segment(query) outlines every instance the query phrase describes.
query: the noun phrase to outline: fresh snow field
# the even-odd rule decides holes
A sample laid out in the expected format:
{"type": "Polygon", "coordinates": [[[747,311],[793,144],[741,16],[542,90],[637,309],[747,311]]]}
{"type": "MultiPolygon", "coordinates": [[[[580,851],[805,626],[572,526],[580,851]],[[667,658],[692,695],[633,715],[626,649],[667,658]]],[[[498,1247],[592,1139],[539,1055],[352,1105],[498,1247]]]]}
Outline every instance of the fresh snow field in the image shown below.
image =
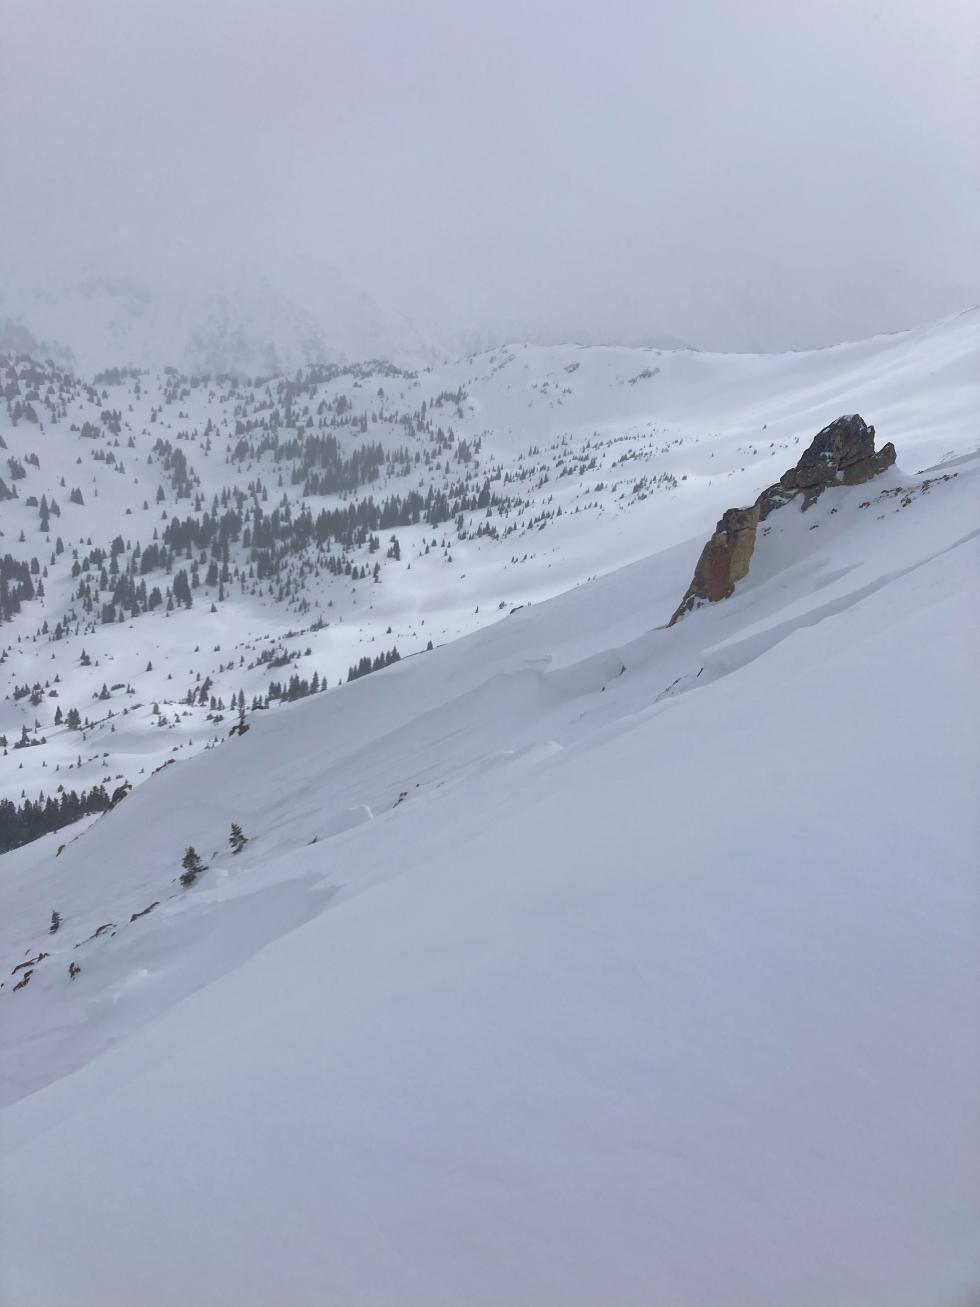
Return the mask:
{"type": "MultiPolygon", "coordinates": [[[[49,743],[2,758],[4,797],[49,787],[55,767],[73,787],[125,774],[136,786],[119,806],[0,858],[0,1301],[12,1307],[317,1304],[431,1307],[614,1303],[674,1307],[966,1307],[980,1294],[980,691],[980,312],[925,328],[813,353],[762,357],[519,345],[382,385],[407,408],[463,387],[455,436],[482,440],[479,464],[515,473],[529,448],[539,471],[509,535],[458,538],[454,522],[397,529],[403,558],[384,561],[379,584],[329,576],[309,581],[305,616],[276,596],[242,594],[72,632],[59,642],[37,635],[73,605],[66,563],[82,534],[105,546],[154,500],[159,464],[141,465],[159,431],[134,410],[126,478],[93,461],[67,424],[3,429],[9,452],[42,456],[0,508],[3,552],[42,548],[30,494],[57,494],[66,551],[37,599],[1,628],[8,687],[60,670],[61,703],[90,709],[93,683],[131,681],[143,707],[87,732],[86,756],[42,714],[49,743]],[[898,465],[866,485],[828,490],[806,514],[792,503],[771,516],[734,596],[665,628],[717,518],[779,478],[827,421],[856,410],[898,449],[898,465]],[[237,660],[320,614],[328,624],[294,642],[333,689],[249,716],[244,737],[177,702],[199,669],[224,693],[263,691],[269,668],[239,669],[237,660]],[[395,639],[403,661],[338,688],[349,663],[395,639]],[[66,502],[78,456],[103,508],[66,502]],[[202,656],[216,644],[235,651],[236,670],[223,677],[202,656]],[[191,888],[178,882],[188,844],[208,867],[191,888]],[[10,972],[43,950],[24,989],[10,972]],[[250,838],[240,855],[227,846],[232,821],[250,838]],[[152,697],[176,723],[153,725],[152,697]],[[677,484],[633,493],[668,472],[677,484]]],[[[189,449],[206,501],[235,480],[221,441],[189,449]]],[[[209,399],[197,393],[171,421],[204,431],[209,399]]],[[[35,709],[2,701],[8,736],[35,709]]],[[[394,422],[376,438],[402,443],[394,422]]]]}

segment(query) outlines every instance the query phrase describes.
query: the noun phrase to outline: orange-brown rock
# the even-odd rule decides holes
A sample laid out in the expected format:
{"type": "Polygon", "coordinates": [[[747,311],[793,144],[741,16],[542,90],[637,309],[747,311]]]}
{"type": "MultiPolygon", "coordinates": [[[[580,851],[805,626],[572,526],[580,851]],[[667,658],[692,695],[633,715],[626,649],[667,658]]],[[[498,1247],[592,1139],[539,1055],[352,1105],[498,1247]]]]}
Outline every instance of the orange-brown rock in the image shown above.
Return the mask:
{"type": "Polygon", "coordinates": [[[695,605],[697,600],[713,602],[726,598],[733,592],[735,583],[747,575],[759,520],[759,506],[746,509],[730,509],[723,516],[700,556],[691,585],[672,623],[680,613],[695,605]]]}
{"type": "Polygon", "coordinates": [[[794,468],[784,473],[779,482],[765,489],[750,508],[730,508],[722,517],[700,556],[691,584],[668,624],[673,625],[686,613],[706,602],[715,602],[731,595],[737,582],[746,576],[755,545],[757,528],[772,512],[800,496],[804,512],[828,487],[861,484],[895,463],[895,446],[889,442],[877,453],[874,447],[875,431],[858,414],[839,418],[819,432],[794,468]]]}

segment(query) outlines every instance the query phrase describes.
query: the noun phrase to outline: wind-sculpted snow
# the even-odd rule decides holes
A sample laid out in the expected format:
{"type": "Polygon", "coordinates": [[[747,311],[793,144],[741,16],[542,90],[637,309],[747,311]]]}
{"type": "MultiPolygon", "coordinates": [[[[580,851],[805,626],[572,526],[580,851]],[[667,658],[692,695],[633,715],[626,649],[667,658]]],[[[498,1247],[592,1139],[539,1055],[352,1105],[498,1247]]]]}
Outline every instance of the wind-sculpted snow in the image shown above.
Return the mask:
{"type": "MultiPolygon", "coordinates": [[[[676,472],[678,485],[627,508],[600,491],[601,511],[572,511],[610,467],[564,479],[572,497],[534,571],[506,568],[516,544],[452,538],[453,559],[468,581],[455,598],[426,579],[425,554],[389,564],[377,589],[413,607],[418,654],[327,693],[246,715],[248,732],[190,756],[183,750],[111,810],[4,855],[0,929],[0,1199],[4,1226],[0,1300],[18,1304],[399,1304],[676,1303],[754,1307],[761,1303],[961,1304],[980,1286],[980,1080],[976,780],[980,770],[980,546],[976,449],[960,321],[904,342],[854,348],[847,365],[881,404],[856,403],[898,447],[900,467],[820,498],[804,515],[792,503],[760,526],[751,569],[730,599],[664,626],[720,505],[768,483],[786,455],[720,432],[649,457],[649,470],[676,472]],[[439,605],[460,609],[458,637],[424,650],[439,605]],[[179,880],[188,845],[206,867],[188,889],[179,880]],[[918,404],[908,380],[921,353],[923,370],[918,404]],[[234,822],[248,840],[237,853],[228,840],[234,822]]],[[[823,358],[737,365],[793,373],[793,386],[828,391],[823,358]]],[[[192,610],[131,623],[177,631],[204,616],[192,610]]],[[[166,663],[188,678],[186,650],[174,635],[166,663]]]]}

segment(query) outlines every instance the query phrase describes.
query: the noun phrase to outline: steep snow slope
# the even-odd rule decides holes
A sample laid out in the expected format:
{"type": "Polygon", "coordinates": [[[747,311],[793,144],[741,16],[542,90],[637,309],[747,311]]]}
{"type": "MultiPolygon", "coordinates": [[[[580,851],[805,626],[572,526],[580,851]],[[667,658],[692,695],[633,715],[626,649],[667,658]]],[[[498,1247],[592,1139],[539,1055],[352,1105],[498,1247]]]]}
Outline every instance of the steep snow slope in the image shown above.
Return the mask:
{"type": "Polygon", "coordinates": [[[927,328],[813,353],[758,357],[601,348],[515,346],[412,374],[376,365],[251,383],[160,373],[50,383],[33,381],[32,365],[14,362],[0,434],[5,443],[0,472],[19,498],[0,502],[0,553],[37,563],[45,591],[0,628],[0,736],[47,741],[0,757],[0,796],[18,803],[57,791],[139,782],[162,763],[227,739],[231,696],[244,695],[250,705],[293,677],[336,686],[353,664],[396,646],[403,657],[496,622],[518,605],[537,602],[666,547],[688,540],[692,564],[713,520],[727,507],[749,501],[795,459],[816,430],[843,412],[860,411],[894,442],[907,473],[977,448],[980,401],[980,313],[972,312],[927,328]],[[289,543],[271,575],[245,532],[257,510],[312,517],[413,492],[443,494],[449,507],[409,525],[377,530],[372,540],[289,543]],[[284,448],[309,436],[334,436],[347,456],[368,442],[390,455],[377,480],[345,492],[316,493],[284,448]],[[244,527],[230,543],[228,583],[209,583],[209,565],[222,555],[215,542],[197,552],[177,543],[166,561],[148,567],[147,548],[178,522],[210,510],[240,505],[244,527]],[[108,556],[114,539],[122,543],[117,572],[163,594],[160,607],[136,615],[113,594],[118,580],[108,556]],[[175,574],[201,566],[192,609],[167,610],[175,574]],[[73,707],[82,715],[81,732],[54,721],[73,707]],[[176,486],[171,458],[185,456],[189,480],[176,486]],[[42,497],[59,505],[45,532],[39,507],[42,497]],[[12,420],[16,405],[30,403],[40,421],[12,420]],[[354,580],[346,573],[378,566],[378,579],[354,580]],[[481,493],[496,497],[492,508],[471,507],[481,493]],[[6,460],[18,459],[23,476],[14,481],[6,460]],[[390,557],[390,535],[400,541],[400,557],[390,557]]]}
{"type": "MultiPolygon", "coordinates": [[[[719,506],[706,484],[697,540],[684,507],[652,556],[333,693],[253,718],[249,734],[165,770],[54,853],[54,837],[5,857],[0,954],[10,965],[47,951],[20,993],[3,986],[3,1298],[12,1303],[400,1303],[927,1304],[968,1302],[980,1283],[980,1091],[977,832],[980,612],[976,433],[943,425],[959,401],[953,384],[917,399],[893,377],[891,426],[861,405],[899,445],[899,467],[869,485],[827,492],[808,513],[780,509],[733,598],[663,629],[719,506]],[[209,868],[190,890],[179,887],[180,855],[193,843],[209,868]],[[946,470],[917,476],[929,453],[954,455],[946,470]],[[232,820],[251,838],[239,856],[226,848],[232,820]],[[56,936],[44,933],[52,907],[65,919],[56,936]]],[[[747,381],[718,379],[718,404],[734,398],[747,381]]],[[[725,477],[721,496],[738,503],[744,480],[725,477]]]]}

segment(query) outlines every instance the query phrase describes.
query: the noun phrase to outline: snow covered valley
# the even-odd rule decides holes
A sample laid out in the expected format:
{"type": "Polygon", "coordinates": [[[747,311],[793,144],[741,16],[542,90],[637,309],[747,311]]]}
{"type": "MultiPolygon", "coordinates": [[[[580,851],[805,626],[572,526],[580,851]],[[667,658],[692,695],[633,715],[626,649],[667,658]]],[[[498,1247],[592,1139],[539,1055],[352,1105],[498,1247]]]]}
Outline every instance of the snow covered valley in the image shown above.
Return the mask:
{"type": "Polygon", "coordinates": [[[980,765],[980,312],[924,329],[812,353],[763,357],[519,346],[414,375],[341,371],[290,397],[262,384],[122,376],[102,386],[34,378],[39,418],[3,428],[20,495],[0,504],[5,551],[42,557],[50,576],[4,623],[5,730],[46,740],[3,757],[2,794],[14,799],[55,782],[134,786],[112,809],[23,844],[0,858],[1,1301],[22,1307],[92,1304],[648,1304],[695,1307],[970,1304],[980,1289],[980,826],[976,796],[980,765]],[[262,477],[290,522],[373,496],[444,493],[449,514],[385,529],[338,545],[335,532],[258,558],[241,536],[222,554],[172,532],[170,567],[200,571],[191,604],[110,599],[118,574],[142,577],[133,517],[158,530],[238,488],[253,533],[262,477]],[[771,514],[733,595],[667,624],[720,513],[754,500],[834,417],[858,411],[897,447],[897,464],[865,484],[829,488],[804,513],[795,501],[771,514]],[[374,484],[321,494],[289,473],[304,406],[331,421],[345,458],[367,438],[384,451],[374,484]],[[271,664],[333,687],[263,709],[271,664]],[[49,693],[89,714],[102,683],[117,711],[81,729],[53,728],[49,693]],[[401,661],[338,686],[347,668],[395,643],[401,661]],[[40,496],[59,499],[60,521],[41,532],[40,496]],[[247,732],[229,734],[242,688],[247,732]],[[188,847],[205,869],[181,884],[188,847]],[[246,424],[277,410],[283,429],[246,424]],[[64,396],[40,412],[46,382],[64,396]]]}

